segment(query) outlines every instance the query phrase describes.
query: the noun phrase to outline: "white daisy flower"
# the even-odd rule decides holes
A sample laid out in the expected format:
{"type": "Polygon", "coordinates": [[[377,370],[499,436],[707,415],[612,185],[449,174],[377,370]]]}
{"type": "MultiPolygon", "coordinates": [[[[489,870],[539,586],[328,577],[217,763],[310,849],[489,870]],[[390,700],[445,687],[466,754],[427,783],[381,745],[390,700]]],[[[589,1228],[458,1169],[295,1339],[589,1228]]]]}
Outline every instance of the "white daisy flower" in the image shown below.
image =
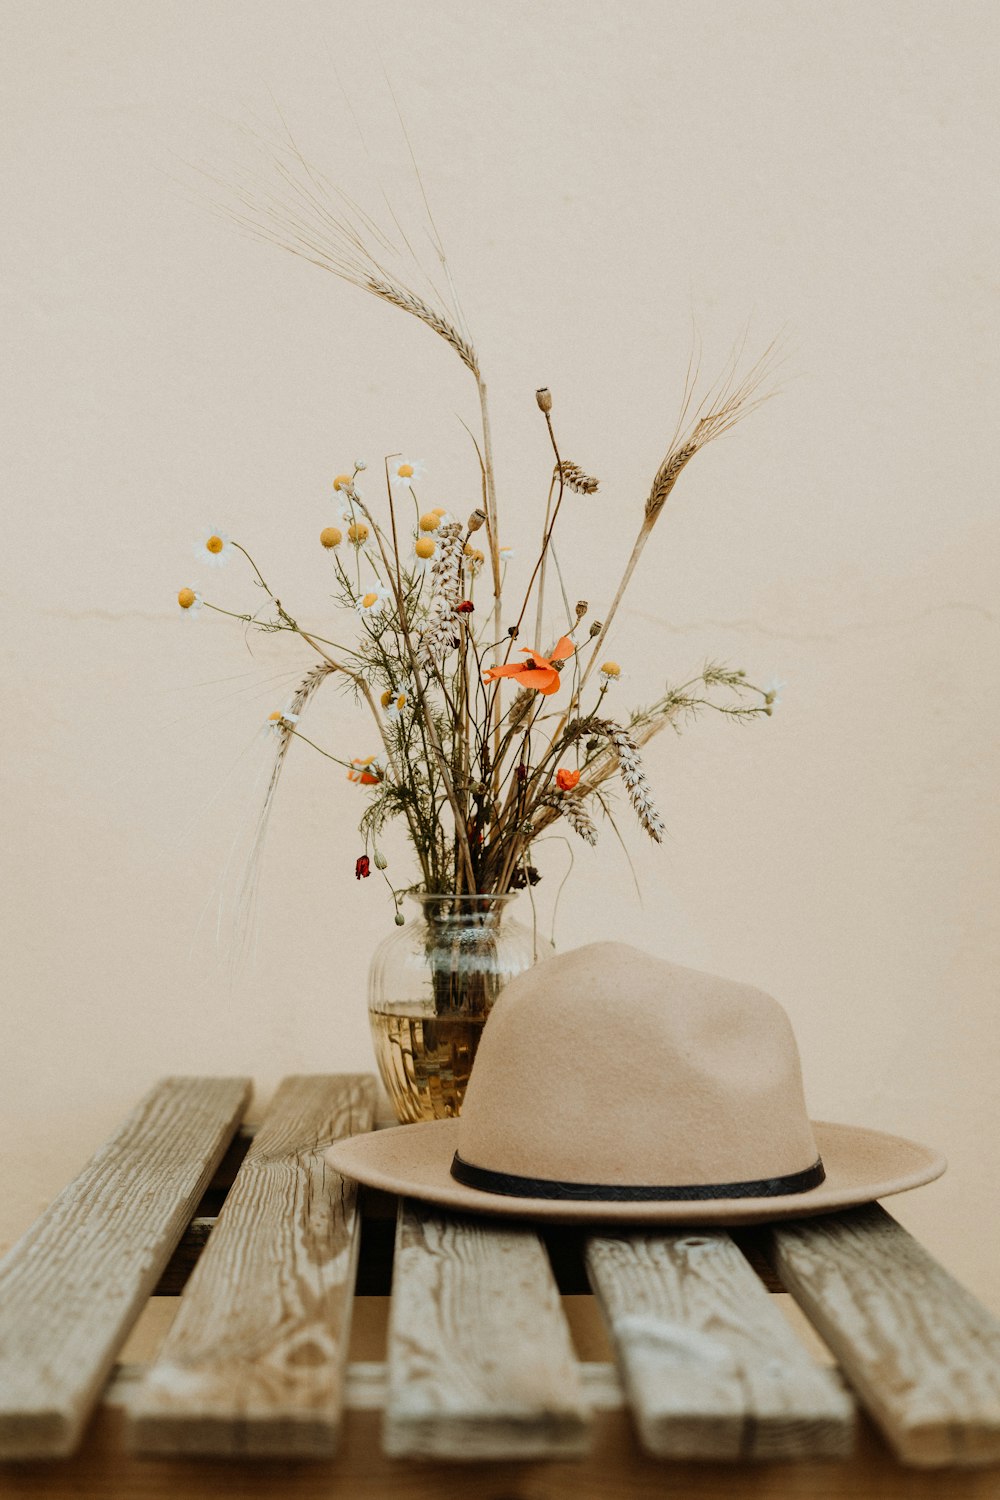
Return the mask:
{"type": "Polygon", "coordinates": [[[194,555],[202,562],[213,567],[221,567],[229,562],[235,549],[227,533],[211,531],[194,544],[194,555]]]}
{"type": "Polygon", "coordinates": [[[426,471],[423,461],[414,459],[400,458],[392,461],[389,466],[389,478],[394,488],[408,490],[423,479],[426,471]]]}
{"type": "Polygon", "coordinates": [[[177,601],[184,616],[191,619],[198,614],[203,607],[204,601],[202,595],[190,587],[185,586],[178,592],[177,601]]]}
{"type": "Polygon", "coordinates": [[[399,688],[386,691],[382,693],[380,701],[386,718],[389,722],[398,722],[404,713],[412,707],[414,701],[412,690],[409,684],[404,684],[399,688]]]}
{"type": "Polygon", "coordinates": [[[364,594],[355,600],[355,607],[362,616],[377,616],[382,612],[390,596],[389,591],[384,585],[378,584],[374,589],[364,594]]]}
{"type": "Polygon", "coordinates": [[[299,721],[299,715],[292,713],[287,708],[280,711],[274,711],[269,714],[266,721],[267,727],[274,731],[290,728],[299,721]]]}
{"type": "Polygon", "coordinates": [[[611,659],[602,664],[599,673],[599,680],[606,685],[616,684],[626,678],[627,674],[623,673],[619,663],[611,659]]]}
{"type": "Polygon", "coordinates": [[[334,491],[340,494],[345,494],[350,490],[354,488],[354,475],[343,473],[337,475],[332,482],[334,491]]]}
{"type": "Polygon", "coordinates": [[[485,563],[485,554],[479,549],[474,547],[471,543],[467,543],[464,549],[463,560],[463,567],[473,579],[478,576],[485,563]]]}
{"type": "Polygon", "coordinates": [[[502,563],[508,563],[516,555],[515,550],[511,547],[501,547],[499,550],[499,558],[502,563]]]}

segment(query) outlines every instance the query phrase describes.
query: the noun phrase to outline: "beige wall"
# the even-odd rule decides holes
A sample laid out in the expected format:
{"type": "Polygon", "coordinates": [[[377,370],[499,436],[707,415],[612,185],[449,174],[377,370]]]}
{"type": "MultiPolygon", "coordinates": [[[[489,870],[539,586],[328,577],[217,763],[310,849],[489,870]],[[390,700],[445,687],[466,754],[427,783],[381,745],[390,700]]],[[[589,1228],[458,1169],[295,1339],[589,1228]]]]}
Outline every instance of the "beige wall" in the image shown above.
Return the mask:
{"type": "MultiPolygon", "coordinates": [[[[537,529],[547,448],[531,392],[552,386],[564,449],[605,480],[599,500],[575,500],[562,551],[576,592],[605,605],[650,477],[672,431],[694,318],[711,372],[749,317],[754,348],[784,329],[787,377],[782,395],[689,470],[643,564],[614,645],[638,700],[712,654],[790,684],[774,720],[741,730],[713,721],[656,745],[648,760],[671,835],[661,850],[629,830],[644,903],[612,838],[579,855],[560,918],[560,945],[611,934],[773,990],[793,1014],[814,1113],[913,1134],[945,1149],[952,1171],[897,1209],[944,1261],[998,1309],[997,799],[997,118],[993,88],[1000,13],[993,3],[456,3],[320,4],[7,1],[3,124],[5,445],[4,986],[0,1240],[15,1238],[155,1076],[169,1070],[248,1071],[265,1096],[283,1071],[366,1067],[365,964],[391,917],[379,884],[353,881],[359,794],[317,757],[293,756],[271,830],[254,962],[234,980],[215,947],[215,898],[232,889],[266,754],[259,723],[309,657],[286,638],[244,642],[222,619],[179,620],[173,593],[195,574],[189,544],[204,525],[223,526],[253,549],[302,619],[324,620],[324,563],[314,538],[329,515],[329,477],[352,458],[413,449],[428,462],[434,499],[464,505],[475,490],[458,416],[474,413],[464,370],[425,329],[294,260],[242,239],[201,210],[195,167],[251,161],[236,122],[274,122],[271,90],[317,163],[378,202],[343,102],[351,97],[394,201],[417,213],[374,44],[395,83],[494,393],[506,538],[526,557],[537,529]]],[[[362,722],[331,695],[312,720],[317,738],[352,755],[373,749],[362,722]]],[[[214,597],[238,609],[253,592],[232,567],[214,597]]],[[[563,851],[555,845],[540,896],[550,904],[563,851]]]]}

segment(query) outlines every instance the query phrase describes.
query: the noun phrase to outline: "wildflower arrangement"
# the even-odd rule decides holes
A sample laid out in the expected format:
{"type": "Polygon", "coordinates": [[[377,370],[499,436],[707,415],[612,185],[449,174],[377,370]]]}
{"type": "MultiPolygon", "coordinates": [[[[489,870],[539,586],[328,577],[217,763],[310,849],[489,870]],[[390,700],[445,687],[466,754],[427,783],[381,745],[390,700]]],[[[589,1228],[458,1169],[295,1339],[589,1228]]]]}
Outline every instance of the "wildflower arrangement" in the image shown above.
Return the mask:
{"type": "Polygon", "coordinates": [[[283,165],[284,200],[256,198],[244,187],[237,216],[246,227],[420,319],[454,350],[476,385],[480,416],[477,492],[462,509],[441,507],[419,461],[398,455],[386,459],[372,487],[363,461],[333,478],[334,511],[317,540],[329,560],[337,626],[327,635],[304,627],[282,603],[245,547],[222,531],[207,531],[195,548],[201,563],[218,568],[241,556],[264,599],[263,607],[239,613],[221,608],[189,584],[176,595],[180,609],[189,619],[207,607],[257,629],[295,634],[314,657],[288,704],[269,715],[275,755],[260,821],[263,830],[287,754],[297,740],[326,756],[364,796],[355,877],[383,872],[401,924],[400,901],[406,892],[500,894],[538,882],[533,846],[559,819],[586,845],[596,845],[603,819],[615,825],[611,794],[619,786],[646,836],[661,843],[666,828],[644,767],[641,748],[655,735],[708,708],[742,721],[772,714],[777,690],[751,685],[744,671],[710,663],[684,683],[666,685],[650,705],[629,710],[620,703],[626,672],[611,655],[610,634],[629,583],[681,473],[694,456],[764,400],[769,355],[738,379],[735,359],[720,382],[696,403],[690,373],[680,421],[638,513],[634,544],[603,618],[595,619],[586,600],[570,602],[554,541],[570,495],[573,507],[586,506],[600,482],[561,452],[548,389],[535,392],[552,455],[544,510],[539,506],[537,549],[526,588],[507,588],[508,536],[500,525],[487,394],[474,345],[453,300],[425,298],[385,265],[388,242],[327,192],[298,157],[299,172],[283,165]],[[372,739],[357,756],[316,744],[303,729],[311,703],[329,681],[340,681],[370,711],[372,739]],[[403,820],[420,872],[416,883],[391,880],[382,846],[383,829],[393,819],[403,820]],[[551,629],[548,588],[560,623],[551,629]]]}

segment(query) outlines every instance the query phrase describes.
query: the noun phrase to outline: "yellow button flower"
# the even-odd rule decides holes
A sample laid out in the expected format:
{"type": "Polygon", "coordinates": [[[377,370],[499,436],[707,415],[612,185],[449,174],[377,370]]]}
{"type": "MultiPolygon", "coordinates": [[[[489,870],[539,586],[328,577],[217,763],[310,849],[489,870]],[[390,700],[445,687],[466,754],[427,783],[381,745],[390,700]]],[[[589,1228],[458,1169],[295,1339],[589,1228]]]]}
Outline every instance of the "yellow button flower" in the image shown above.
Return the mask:
{"type": "Polygon", "coordinates": [[[203,605],[202,595],[189,587],[182,587],[178,593],[177,598],[178,605],[186,617],[192,617],[198,613],[203,605]]]}

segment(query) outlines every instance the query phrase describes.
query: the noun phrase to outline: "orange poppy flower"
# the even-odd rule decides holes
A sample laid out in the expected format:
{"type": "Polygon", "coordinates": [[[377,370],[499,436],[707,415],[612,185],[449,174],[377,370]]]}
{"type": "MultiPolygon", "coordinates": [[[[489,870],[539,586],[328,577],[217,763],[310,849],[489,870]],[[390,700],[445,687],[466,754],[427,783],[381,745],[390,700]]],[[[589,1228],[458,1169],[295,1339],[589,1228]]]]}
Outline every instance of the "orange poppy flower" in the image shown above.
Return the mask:
{"type": "Polygon", "coordinates": [[[556,773],[556,784],[559,789],[567,792],[573,790],[579,782],[581,774],[579,770],[573,770],[565,768],[559,768],[556,773]]]}
{"type": "Polygon", "coordinates": [[[555,660],[564,661],[574,654],[576,648],[568,637],[563,636],[557,643],[552,653],[552,659],[548,659],[530,648],[521,648],[530,659],[524,663],[491,668],[484,673],[484,682],[506,677],[517,680],[519,686],[535,689],[545,695],[551,695],[558,690],[560,683],[559,671],[552,665],[555,660]]]}
{"type": "Polygon", "coordinates": [[[365,758],[352,758],[352,770],[347,771],[347,778],[352,781],[364,785],[377,785],[382,778],[378,773],[377,757],[373,755],[365,758]]]}

